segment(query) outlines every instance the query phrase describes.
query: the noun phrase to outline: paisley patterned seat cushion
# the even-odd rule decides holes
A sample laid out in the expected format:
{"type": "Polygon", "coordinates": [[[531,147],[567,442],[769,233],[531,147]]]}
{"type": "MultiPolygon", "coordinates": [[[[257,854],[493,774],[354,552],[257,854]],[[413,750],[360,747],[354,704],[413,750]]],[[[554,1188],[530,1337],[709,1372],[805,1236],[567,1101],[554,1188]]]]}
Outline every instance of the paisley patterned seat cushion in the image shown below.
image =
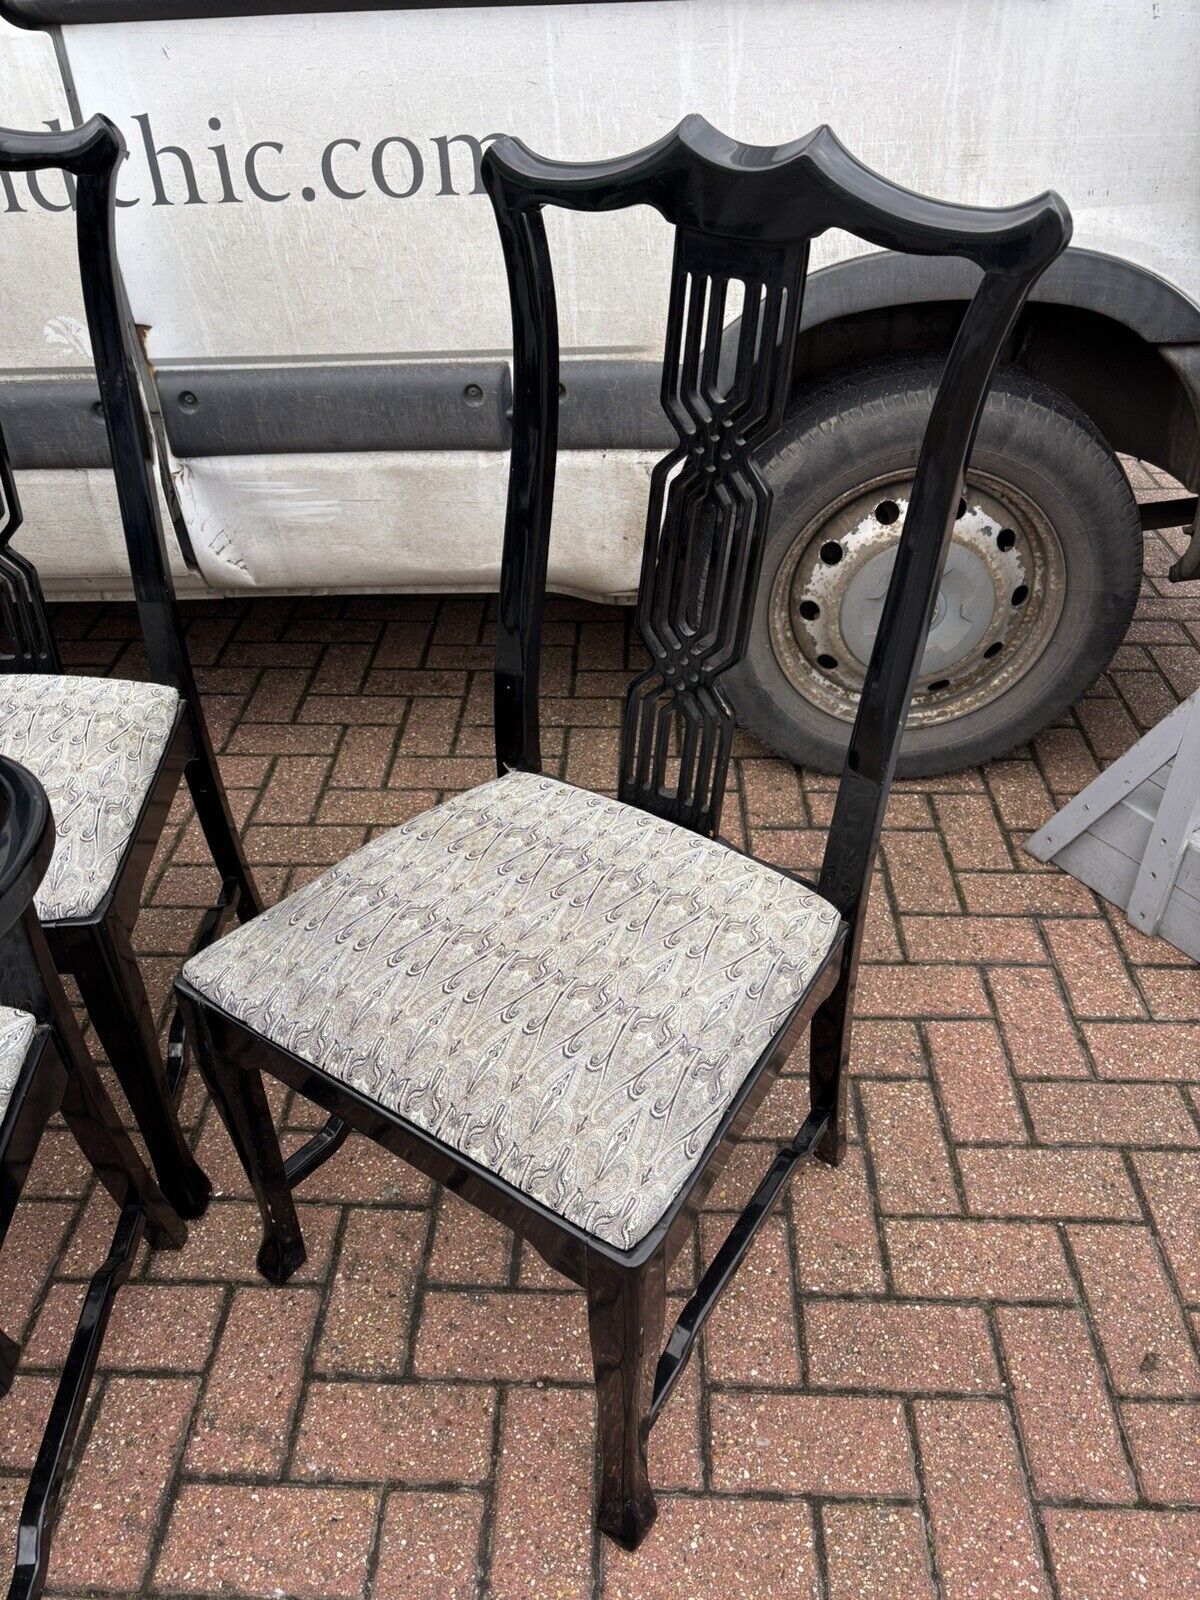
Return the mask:
{"type": "Polygon", "coordinates": [[[2,1122],[13,1091],[23,1067],[36,1024],[32,1015],[8,1007],[0,1006],[0,1122],[2,1122]]]}
{"type": "Polygon", "coordinates": [[[63,675],[0,674],[0,753],[22,764],[40,780],[48,795],[55,822],[56,842],[52,861],[34,901],[43,922],[85,917],[96,911],[114,879],[169,740],[180,700],[174,689],[157,684],[63,675]]]}
{"type": "Polygon", "coordinates": [[[542,776],[515,772],[451,800],[378,838],[312,883],[186,963],[183,980],[224,1013],[479,1163],[578,1226],[622,1250],[637,1244],[680,1191],[741,1083],[809,987],[841,926],[837,912],[818,896],[764,865],[633,808],[542,776]]]}

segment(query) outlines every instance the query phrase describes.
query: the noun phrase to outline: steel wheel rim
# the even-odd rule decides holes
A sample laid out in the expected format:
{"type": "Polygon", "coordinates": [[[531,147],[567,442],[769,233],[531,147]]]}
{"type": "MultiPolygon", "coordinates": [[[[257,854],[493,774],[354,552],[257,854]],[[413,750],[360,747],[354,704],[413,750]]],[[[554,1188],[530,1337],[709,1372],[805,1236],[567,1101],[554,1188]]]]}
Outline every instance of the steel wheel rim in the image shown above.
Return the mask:
{"type": "MultiPolygon", "coordinates": [[[[989,473],[969,472],[909,718],[909,727],[942,726],[993,703],[1026,675],[1047,648],[1061,615],[1066,587],[1065,554],[1050,519],[1026,494],[989,473]]],[[[869,652],[913,482],[913,471],[879,476],[834,500],[807,523],[795,537],[773,581],[769,606],[770,639],[776,662],[795,690],[812,705],[848,724],[855,716],[869,652]]]]}

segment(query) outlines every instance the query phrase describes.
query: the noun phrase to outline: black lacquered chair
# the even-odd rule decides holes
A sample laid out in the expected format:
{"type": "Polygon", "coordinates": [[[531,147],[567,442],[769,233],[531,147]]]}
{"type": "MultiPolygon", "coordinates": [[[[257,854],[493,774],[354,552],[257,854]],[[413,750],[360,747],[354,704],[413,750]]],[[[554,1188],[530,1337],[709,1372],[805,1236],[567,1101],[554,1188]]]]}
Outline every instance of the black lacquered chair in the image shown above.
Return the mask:
{"type": "Polygon", "coordinates": [[[63,674],[33,566],[10,546],[21,520],[19,500],[0,433],[0,616],[9,646],[0,659],[0,753],[26,765],[48,790],[57,825],[57,847],[37,897],[37,909],[59,969],[74,975],[94,1026],[139,1123],[164,1192],[183,1217],[200,1215],[211,1188],[182,1135],[174,1107],[184,1067],[180,1018],[175,1017],[166,1066],[159,1048],[155,1022],[131,942],[143,882],[182,774],[186,778],[222,884],[221,897],[201,929],[201,939],[211,938],[220,915],[233,910],[243,920],[261,908],[217,768],[183,634],[155,488],[155,457],[142,387],[150,384],[126,301],[114,247],[115,185],[126,146],[115,126],[98,116],[76,131],[30,134],[0,130],[0,171],[60,168],[75,180],[78,253],[86,313],[151,682],[137,682],[63,674]]]}
{"type": "MultiPolygon", "coordinates": [[[[59,1493],[115,1296],[128,1275],[144,1233],[154,1248],[179,1248],[186,1236],[185,1226],[166,1202],[136,1152],[88,1054],[33,907],[55,846],[55,828],[45,790],[25,769],[0,756],[0,1246],[7,1235],[40,1139],[52,1115],[58,1110],[120,1211],[108,1255],[89,1285],[23,1505],[9,1600],[31,1600],[43,1590],[59,1493]]],[[[20,1350],[9,1335],[0,1333],[0,1394],[9,1389],[20,1350]]]]}
{"type": "Polygon", "coordinates": [[[382,836],[283,903],[191,960],[179,981],[206,1076],[255,1189],[265,1223],[260,1269],[282,1283],[305,1257],[291,1190],[325,1151],[283,1164],[260,1073],[267,1071],[513,1228],[556,1268],[585,1287],[599,1407],[600,1527],[618,1541],[636,1546],[656,1514],[646,1466],[646,1439],[702,1328],[795,1163],[810,1154],[835,1164],[844,1153],[846,1072],[855,977],[873,861],[906,713],[987,385],[1028,291],[1069,238],[1069,215],[1055,195],[999,212],[945,206],[892,186],[857,163],[826,128],[780,149],[741,146],[695,117],[658,144],[623,160],[577,165],[541,160],[511,138],[495,142],[483,164],[506,255],[514,324],[514,439],[500,592],[495,690],[498,778],[382,836]],[[966,256],[984,270],[946,365],[931,416],[816,888],[736,852],[716,838],[734,727],[720,678],[744,653],[772,495],[758,461],[787,408],[810,240],[835,226],[889,249],[966,256]],[[653,475],[637,619],[651,665],[629,688],[615,801],[540,775],[538,660],[557,442],[558,334],[542,207],[601,210],[653,205],[676,228],[662,399],[680,440],[653,475]],[[783,1062],[810,1024],[811,1110],[738,1219],[662,1349],[666,1268],[690,1232],[700,1203],[783,1062]],[[733,284],[743,305],[736,337],[722,337],[733,284]]]}

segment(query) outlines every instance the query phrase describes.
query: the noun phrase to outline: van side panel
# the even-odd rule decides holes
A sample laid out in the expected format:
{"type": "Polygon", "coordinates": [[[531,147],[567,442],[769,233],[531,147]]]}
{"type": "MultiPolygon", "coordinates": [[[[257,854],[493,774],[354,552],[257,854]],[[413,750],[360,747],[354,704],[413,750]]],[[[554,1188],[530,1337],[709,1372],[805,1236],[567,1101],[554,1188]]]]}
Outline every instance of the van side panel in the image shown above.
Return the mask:
{"type": "MultiPolygon", "coordinates": [[[[288,382],[262,385],[262,394],[306,394],[307,373],[368,360],[497,364],[511,342],[502,264],[477,165],[489,135],[509,130],[568,160],[627,151],[658,136],[688,110],[749,141],[779,143],[827,120],[860,158],[908,186],[967,203],[1002,204],[1054,185],[1073,208],[1077,244],[1148,268],[1200,305],[1200,190],[1193,165],[1200,138],[1200,0],[649,0],[645,3],[488,6],[217,17],[73,25],[62,29],[63,55],[81,115],[104,109],[121,125],[130,146],[118,228],[130,296],[152,360],[169,368],[284,366],[288,382]]],[[[305,429],[305,451],[262,457],[256,470],[223,455],[179,462],[203,578],[216,588],[479,586],[493,581],[503,521],[504,449],[414,449],[399,406],[375,419],[367,452],[340,432],[305,429]],[[348,531],[330,560],[330,528],[348,531]]],[[[654,214],[550,217],[565,351],[578,362],[635,367],[660,355],[668,266],[668,230],[654,214]]],[[[0,198],[0,268],[18,285],[18,315],[0,330],[0,365],[29,371],[83,363],[71,340],[70,218],[20,189],[0,198]]],[[[621,452],[620,491],[596,500],[606,475],[579,450],[563,468],[552,580],[577,592],[612,595],[634,587],[625,554],[629,529],[640,526],[645,451],[621,452]]],[[[34,123],[67,111],[48,39],[2,26],[3,120],[34,123]]],[[[64,495],[76,563],[86,579],[91,548],[64,495]]],[[[822,240],[815,265],[846,259],[849,240],[822,240]]],[[[31,515],[31,553],[51,534],[31,515]]]]}

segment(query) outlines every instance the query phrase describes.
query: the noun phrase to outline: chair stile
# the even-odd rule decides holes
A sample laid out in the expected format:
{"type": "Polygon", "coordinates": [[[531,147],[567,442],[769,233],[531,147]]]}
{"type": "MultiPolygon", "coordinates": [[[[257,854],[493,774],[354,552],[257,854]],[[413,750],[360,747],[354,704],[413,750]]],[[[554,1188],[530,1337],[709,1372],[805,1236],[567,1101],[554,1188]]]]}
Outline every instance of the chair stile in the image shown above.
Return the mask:
{"type": "MultiPolygon", "coordinates": [[[[0,130],[0,172],[59,168],[73,180],[80,280],[150,681],[169,695],[126,684],[128,705],[110,714],[102,681],[64,677],[34,566],[10,546],[23,520],[16,485],[0,431],[0,613],[11,648],[0,660],[0,700],[17,698],[0,729],[0,750],[37,768],[36,749],[46,729],[80,737],[71,698],[93,694],[105,735],[119,720],[127,737],[136,737],[140,702],[153,707],[154,721],[141,734],[146,769],[136,771],[140,787],[130,798],[129,829],[110,861],[81,861],[75,904],[68,900],[43,916],[45,934],[59,970],[74,975],[95,1028],[143,1133],[162,1188],[182,1217],[201,1215],[212,1189],[182,1134],[175,1107],[185,1070],[181,1015],[172,1018],[166,1062],[132,943],[142,888],[181,778],[185,777],[221,883],[220,895],[203,922],[196,947],[213,938],[230,913],[245,921],[262,906],[234,824],[207,728],[173,588],[155,481],[153,378],[145,362],[126,300],[115,248],[116,181],[126,151],[122,135],[108,119],[95,117],[76,130],[30,133],[0,130]],[[18,723],[24,744],[13,743],[18,723]]],[[[78,811],[81,831],[112,795],[68,798],[78,775],[42,768],[58,814],[60,850],[78,811]]],[[[162,456],[162,492],[178,526],[183,525],[162,456]]],[[[93,755],[98,767],[112,752],[98,748],[93,755]]]]}

